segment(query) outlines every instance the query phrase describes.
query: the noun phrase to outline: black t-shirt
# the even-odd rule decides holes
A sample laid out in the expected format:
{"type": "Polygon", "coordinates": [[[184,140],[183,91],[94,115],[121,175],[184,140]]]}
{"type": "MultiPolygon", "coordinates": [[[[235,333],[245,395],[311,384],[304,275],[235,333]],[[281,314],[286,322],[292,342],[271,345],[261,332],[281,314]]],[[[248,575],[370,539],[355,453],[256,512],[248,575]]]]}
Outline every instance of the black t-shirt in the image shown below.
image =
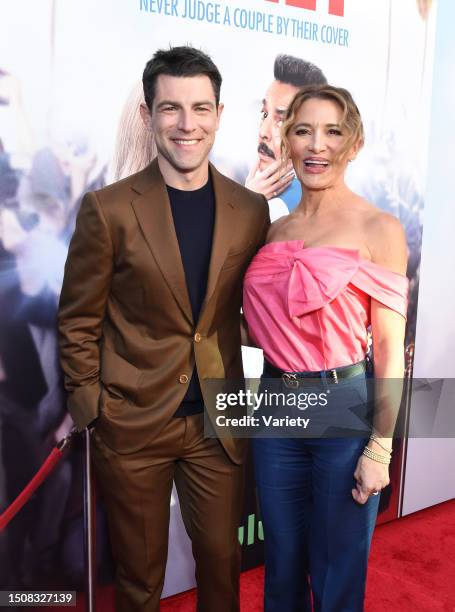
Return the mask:
{"type": "MultiPolygon", "coordinates": [[[[211,253],[215,215],[215,201],[212,183],[209,175],[209,180],[202,188],[191,191],[186,191],[167,186],[175,228],[180,250],[194,322],[198,321],[202,305],[205,297],[211,253]]],[[[187,392],[174,416],[188,416],[202,412],[204,408],[203,399],[196,368],[194,368],[187,392]]]]}

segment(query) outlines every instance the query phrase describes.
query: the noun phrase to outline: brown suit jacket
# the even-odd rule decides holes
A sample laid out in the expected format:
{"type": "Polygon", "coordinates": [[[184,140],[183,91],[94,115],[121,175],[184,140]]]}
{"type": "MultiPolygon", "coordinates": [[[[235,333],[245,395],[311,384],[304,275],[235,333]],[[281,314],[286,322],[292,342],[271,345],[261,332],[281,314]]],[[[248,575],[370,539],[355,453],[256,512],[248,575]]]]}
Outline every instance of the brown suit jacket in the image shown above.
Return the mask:
{"type": "MultiPolygon", "coordinates": [[[[85,194],[69,250],[59,308],[60,355],[68,397],[68,407],[79,431],[98,416],[96,430],[106,444],[120,453],[128,453],[141,448],[152,441],[172,418],[184,395],[195,363],[200,380],[218,378],[239,378],[243,376],[240,342],[240,314],[243,275],[251,259],[264,241],[269,225],[268,205],[264,197],[248,190],[222,175],[210,164],[216,204],[214,233],[206,296],[198,322],[193,320],[183,266],[166,188],[156,159],[146,169],[99,191],[85,194]]],[[[221,441],[229,457],[238,464],[243,459],[244,443],[224,436],[221,441]]],[[[201,383],[206,405],[208,398],[201,383]]]]}

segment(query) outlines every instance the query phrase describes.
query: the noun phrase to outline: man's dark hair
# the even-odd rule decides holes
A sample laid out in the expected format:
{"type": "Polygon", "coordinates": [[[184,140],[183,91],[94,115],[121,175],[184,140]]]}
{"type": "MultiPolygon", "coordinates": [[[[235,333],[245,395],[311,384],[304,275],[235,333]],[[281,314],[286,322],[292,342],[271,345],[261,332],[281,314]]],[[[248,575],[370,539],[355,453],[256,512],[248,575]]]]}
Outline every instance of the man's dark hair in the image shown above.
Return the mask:
{"type": "Polygon", "coordinates": [[[156,82],[159,75],[166,75],[180,77],[190,77],[194,76],[205,75],[210,78],[213,88],[216,100],[217,107],[220,100],[220,93],[222,78],[218,69],[209,56],[203,52],[190,46],[180,46],[171,48],[167,50],[158,50],[151,59],[147,63],[143,73],[143,80],[144,96],[147,107],[151,110],[155,94],[156,82]]]}
{"type": "Polygon", "coordinates": [[[327,84],[327,80],[321,69],[310,62],[290,55],[281,54],[276,57],[274,65],[274,76],[276,80],[284,83],[293,85],[300,88],[306,85],[327,84]]]}

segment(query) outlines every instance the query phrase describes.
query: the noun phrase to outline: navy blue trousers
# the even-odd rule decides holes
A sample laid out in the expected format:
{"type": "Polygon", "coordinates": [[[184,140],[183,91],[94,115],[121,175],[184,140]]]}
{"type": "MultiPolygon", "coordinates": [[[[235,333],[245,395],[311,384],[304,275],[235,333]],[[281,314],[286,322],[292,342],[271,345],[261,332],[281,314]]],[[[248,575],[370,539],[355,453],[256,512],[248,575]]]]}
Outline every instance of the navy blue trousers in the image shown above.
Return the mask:
{"type": "MultiPolygon", "coordinates": [[[[361,612],[363,608],[369,550],[378,510],[379,496],[372,496],[364,506],[354,501],[351,491],[355,484],[354,473],[358,459],[367,441],[366,437],[336,437],[332,432],[331,437],[311,438],[257,438],[253,440],[255,473],[264,529],[265,551],[265,612],[361,612]]],[[[365,376],[361,375],[331,387],[331,402],[345,402],[354,396],[348,391],[353,388],[357,402],[365,385],[365,376]]],[[[347,408],[339,404],[340,413],[347,408]]]]}

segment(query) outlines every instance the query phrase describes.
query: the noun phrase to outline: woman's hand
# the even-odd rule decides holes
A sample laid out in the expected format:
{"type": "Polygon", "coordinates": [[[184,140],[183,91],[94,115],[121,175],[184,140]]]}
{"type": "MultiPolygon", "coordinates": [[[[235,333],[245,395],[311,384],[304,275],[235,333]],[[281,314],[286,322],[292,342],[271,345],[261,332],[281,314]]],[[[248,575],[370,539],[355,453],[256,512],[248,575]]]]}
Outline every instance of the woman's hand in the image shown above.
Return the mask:
{"type": "Polygon", "coordinates": [[[362,454],[360,455],[354,475],[356,482],[356,487],[352,489],[352,495],[355,501],[361,504],[365,504],[368,500],[370,496],[376,492],[379,492],[388,485],[390,481],[389,474],[389,465],[377,462],[362,454]]]}

